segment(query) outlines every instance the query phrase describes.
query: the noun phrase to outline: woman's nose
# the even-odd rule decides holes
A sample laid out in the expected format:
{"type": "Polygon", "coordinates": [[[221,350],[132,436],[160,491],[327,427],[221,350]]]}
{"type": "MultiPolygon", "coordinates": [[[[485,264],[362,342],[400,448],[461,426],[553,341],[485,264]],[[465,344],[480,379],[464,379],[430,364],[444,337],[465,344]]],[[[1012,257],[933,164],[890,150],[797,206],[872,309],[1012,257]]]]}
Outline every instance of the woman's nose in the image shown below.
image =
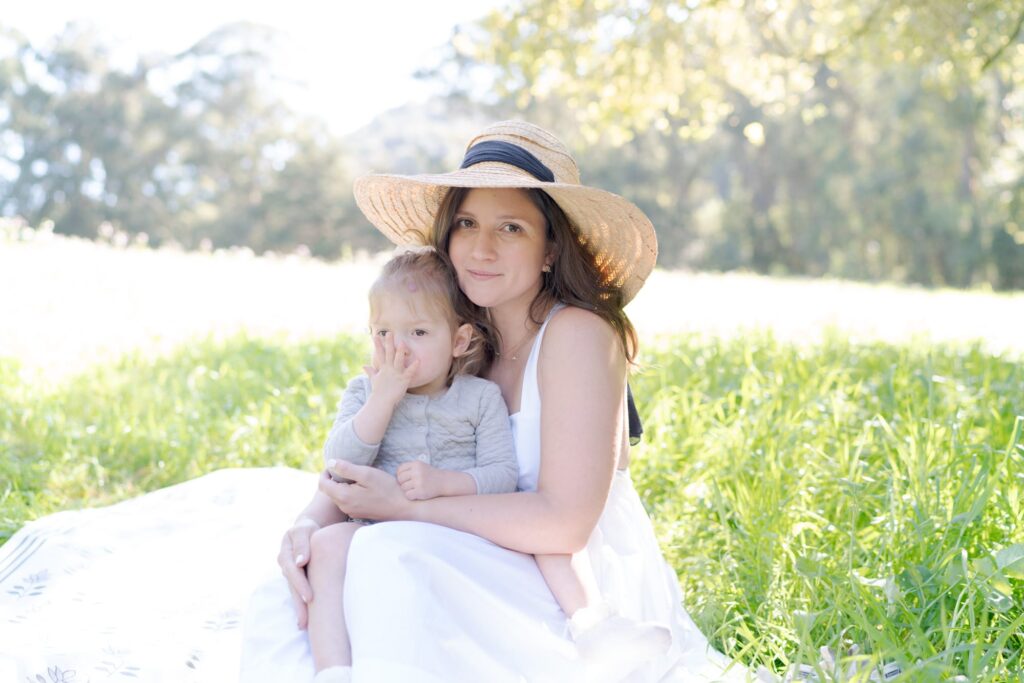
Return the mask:
{"type": "Polygon", "coordinates": [[[494,241],[494,237],[489,230],[478,230],[474,236],[473,249],[472,251],[474,258],[481,260],[489,260],[495,256],[494,241]]]}

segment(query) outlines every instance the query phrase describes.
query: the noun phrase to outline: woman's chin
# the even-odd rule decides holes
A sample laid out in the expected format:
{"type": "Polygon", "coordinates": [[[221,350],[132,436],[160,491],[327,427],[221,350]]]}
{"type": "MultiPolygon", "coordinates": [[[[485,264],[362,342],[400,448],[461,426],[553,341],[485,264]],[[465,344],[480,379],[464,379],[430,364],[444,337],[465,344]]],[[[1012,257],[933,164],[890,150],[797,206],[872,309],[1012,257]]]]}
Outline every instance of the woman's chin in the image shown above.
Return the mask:
{"type": "Polygon", "coordinates": [[[485,288],[477,286],[475,287],[464,287],[463,291],[471,302],[476,305],[485,308],[490,308],[500,303],[502,298],[499,294],[493,291],[489,291],[485,288]]]}
{"type": "Polygon", "coordinates": [[[487,308],[487,309],[495,307],[499,302],[493,297],[474,297],[470,296],[469,298],[472,303],[482,308],[487,308]]]}
{"type": "Polygon", "coordinates": [[[539,292],[539,288],[512,291],[507,287],[498,288],[477,285],[463,288],[463,291],[472,303],[483,308],[493,308],[500,307],[513,302],[530,303],[539,292]]]}

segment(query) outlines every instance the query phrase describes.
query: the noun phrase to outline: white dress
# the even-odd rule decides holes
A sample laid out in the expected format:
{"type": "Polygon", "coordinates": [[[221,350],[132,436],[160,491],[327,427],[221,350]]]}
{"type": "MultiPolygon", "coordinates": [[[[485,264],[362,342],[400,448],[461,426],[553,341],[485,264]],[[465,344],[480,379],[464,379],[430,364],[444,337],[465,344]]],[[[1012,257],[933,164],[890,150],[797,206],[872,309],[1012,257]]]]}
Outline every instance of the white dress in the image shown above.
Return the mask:
{"type": "MultiPolygon", "coordinates": [[[[593,681],[593,672],[585,673],[566,634],[566,621],[531,556],[503,548],[480,537],[429,523],[387,521],[358,531],[349,554],[344,600],[353,653],[354,683],[593,681]]],[[[629,682],[746,680],[747,672],[713,650],[682,607],[676,577],[663,559],[649,519],[625,469],[615,473],[607,504],[587,545],[603,597],[622,615],[671,624],[673,641],[669,652],[629,678],[629,682]]],[[[264,586],[255,594],[246,619],[241,678],[245,683],[310,680],[314,670],[305,633],[298,630],[286,585],[282,578],[264,586]]],[[[520,411],[512,417],[522,490],[536,490],[540,459],[540,398],[535,371],[547,320],[534,341],[524,376],[520,411]]]]}

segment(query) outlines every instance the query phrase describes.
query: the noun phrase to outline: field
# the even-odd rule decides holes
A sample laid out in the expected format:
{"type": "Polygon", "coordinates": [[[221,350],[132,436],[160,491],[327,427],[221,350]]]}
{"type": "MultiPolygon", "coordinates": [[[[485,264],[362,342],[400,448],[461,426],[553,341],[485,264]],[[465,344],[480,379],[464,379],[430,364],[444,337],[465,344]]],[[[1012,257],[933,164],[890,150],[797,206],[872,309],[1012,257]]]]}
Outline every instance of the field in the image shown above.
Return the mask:
{"type": "MultiPolygon", "coordinates": [[[[647,431],[631,468],[692,615],[717,646],[746,661],[780,669],[792,661],[817,662],[822,645],[842,652],[855,642],[865,662],[899,661],[909,680],[1024,681],[1024,378],[1021,325],[1024,297],[763,278],[658,272],[630,310],[645,342],[641,369],[632,381],[647,431]]],[[[240,253],[185,254],[99,245],[35,234],[0,243],[0,542],[25,521],[61,509],[112,502],[223,467],[282,464],[312,469],[343,382],[362,366],[367,341],[357,332],[366,313],[363,293],[376,265],[372,257],[332,266],[297,257],[257,258],[240,253]]]]}
{"type": "MultiPolygon", "coordinates": [[[[207,336],[223,339],[238,332],[296,340],[320,338],[364,329],[367,312],[364,294],[383,257],[365,255],[332,265],[299,256],[255,257],[245,250],[190,253],[99,244],[30,230],[18,231],[0,226],[0,357],[16,357],[34,381],[61,378],[134,349],[154,355],[207,336]]],[[[962,342],[976,340],[992,352],[1024,352],[1024,293],[997,295],[985,292],[943,291],[839,281],[772,278],[754,275],[682,273],[656,270],[627,311],[646,344],[683,332],[712,337],[733,337],[754,330],[770,330],[780,340],[814,344],[833,331],[854,340],[962,342]]]]}

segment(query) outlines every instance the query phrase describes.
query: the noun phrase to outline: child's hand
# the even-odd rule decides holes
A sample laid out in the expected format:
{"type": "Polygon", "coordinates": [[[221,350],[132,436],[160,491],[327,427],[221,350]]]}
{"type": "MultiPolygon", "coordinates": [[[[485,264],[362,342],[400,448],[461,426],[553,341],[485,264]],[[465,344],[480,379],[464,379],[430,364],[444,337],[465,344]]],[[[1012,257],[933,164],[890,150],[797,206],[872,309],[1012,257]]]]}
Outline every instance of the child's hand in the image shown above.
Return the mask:
{"type": "Polygon", "coordinates": [[[408,500],[427,500],[443,495],[443,485],[447,472],[420,461],[411,461],[401,464],[396,471],[396,478],[408,500]]]}
{"type": "Polygon", "coordinates": [[[374,335],[374,352],[371,366],[364,366],[364,370],[370,378],[372,395],[387,402],[391,405],[396,405],[408,390],[420,362],[415,358],[406,368],[406,360],[408,356],[408,350],[404,343],[395,344],[392,336],[381,337],[374,335]]]}

